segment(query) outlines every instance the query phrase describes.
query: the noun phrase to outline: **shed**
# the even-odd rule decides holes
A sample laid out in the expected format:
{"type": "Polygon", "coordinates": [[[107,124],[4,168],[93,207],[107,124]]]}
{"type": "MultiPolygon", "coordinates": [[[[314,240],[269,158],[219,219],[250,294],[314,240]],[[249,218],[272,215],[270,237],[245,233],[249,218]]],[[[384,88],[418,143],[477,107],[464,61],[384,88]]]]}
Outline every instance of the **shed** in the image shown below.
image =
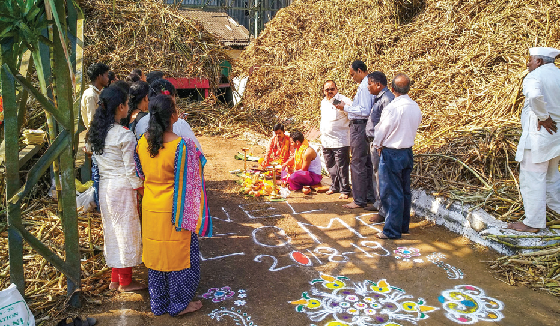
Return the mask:
{"type": "Polygon", "coordinates": [[[243,47],[248,45],[250,41],[250,33],[244,26],[239,24],[225,12],[204,11],[195,9],[184,9],[180,11],[188,18],[197,21],[203,25],[204,29],[215,37],[223,46],[239,46],[243,47]]]}

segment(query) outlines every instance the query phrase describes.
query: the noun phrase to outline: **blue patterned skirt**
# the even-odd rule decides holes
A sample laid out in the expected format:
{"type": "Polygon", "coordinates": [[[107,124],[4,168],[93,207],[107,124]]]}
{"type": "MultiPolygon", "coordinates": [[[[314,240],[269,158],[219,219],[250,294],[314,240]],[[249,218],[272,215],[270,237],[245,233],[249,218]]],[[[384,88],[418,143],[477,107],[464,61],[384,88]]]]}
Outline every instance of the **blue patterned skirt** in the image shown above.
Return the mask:
{"type": "Polygon", "coordinates": [[[160,315],[168,313],[172,316],[175,316],[186,308],[193,298],[198,286],[200,279],[200,263],[199,244],[197,235],[192,233],[191,237],[190,252],[190,268],[185,269],[178,271],[164,272],[151,269],[148,269],[150,302],[152,312],[156,315],[160,315]]]}

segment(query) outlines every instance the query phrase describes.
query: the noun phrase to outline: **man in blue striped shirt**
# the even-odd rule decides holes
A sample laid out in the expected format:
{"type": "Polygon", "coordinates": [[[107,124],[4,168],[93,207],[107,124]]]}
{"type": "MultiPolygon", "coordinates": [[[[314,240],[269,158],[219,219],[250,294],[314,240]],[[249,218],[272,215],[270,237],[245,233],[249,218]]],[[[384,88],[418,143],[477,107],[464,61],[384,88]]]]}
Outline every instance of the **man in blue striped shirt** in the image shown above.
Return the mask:
{"type": "Polygon", "coordinates": [[[370,146],[371,159],[373,168],[373,173],[372,177],[375,200],[372,207],[367,207],[366,210],[373,211],[379,211],[379,213],[373,215],[369,221],[375,223],[383,222],[385,218],[385,213],[382,208],[380,199],[379,186],[379,177],[378,173],[380,158],[377,152],[373,147],[372,144],[374,137],[375,128],[379,121],[384,108],[395,98],[394,94],[387,88],[387,79],[384,73],[376,71],[367,76],[368,82],[368,90],[374,97],[374,102],[369,119],[366,125],[366,133],[370,146]]]}

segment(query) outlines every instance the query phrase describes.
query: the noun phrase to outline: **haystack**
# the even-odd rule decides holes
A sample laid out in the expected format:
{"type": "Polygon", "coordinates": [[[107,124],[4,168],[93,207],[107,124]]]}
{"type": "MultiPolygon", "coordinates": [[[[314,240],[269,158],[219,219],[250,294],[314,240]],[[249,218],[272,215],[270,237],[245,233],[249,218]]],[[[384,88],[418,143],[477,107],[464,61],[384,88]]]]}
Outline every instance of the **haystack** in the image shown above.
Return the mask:
{"type": "Polygon", "coordinates": [[[220,61],[229,59],[216,39],[204,29],[200,23],[189,19],[176,7],[165,4],[161,1],[150,0],[146,1],[106,0],[82,0],[80,5],[84,12],[86,18],[85,39],[86,46],[84,55],[86,67],[95,62],[107,63],[116,74],[125,77],[135,68],[140,68],[147,71],[160,70],[172,77],[208,78],[214,85],[218,83],[220,61]]]}
{"type": "MultiPolygon", "coordinates": [[[[427,189],[436,194],[465,202],[476,203],[503,220],[518,220],[524,213],[518,189],[518,165],[514,160],[515,147],[520,133],[519,117],[523,101],[520,85],[527,69],[525,65],[528,48],[534,45],[560,47],[560,3],[556,0],[501,0],[379,1],[357,0],[296,0],[292,5],[279,11],[260,36],[243,52],[234,74],[247,77],[252,67],[243,102],[247,119],[266,133],[274,123],[290,118],[298,126],[307,120],[318,125],[322,85],[326,79],[335,79],[342,94],[352,97],[357,87],[350,78],[348,68],[352,61],[358,59],[365,61],[370,71],[381,70],[391,79],[398,72],[406,72],[414,80],[410,96],[418,102],[423,112],[423,119],[415,148],[417,155],[413,178],[414,186],[427,189]]],[[[550,213],[549,220],[559,216],[550,213]]]]}

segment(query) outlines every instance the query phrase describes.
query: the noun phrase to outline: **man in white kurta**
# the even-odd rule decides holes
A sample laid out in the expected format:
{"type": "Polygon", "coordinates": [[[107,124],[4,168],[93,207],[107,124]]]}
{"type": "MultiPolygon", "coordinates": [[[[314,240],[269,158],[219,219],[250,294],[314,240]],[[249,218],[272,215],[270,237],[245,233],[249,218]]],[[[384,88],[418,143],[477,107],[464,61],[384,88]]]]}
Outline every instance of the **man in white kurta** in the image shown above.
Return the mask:
{"type": "Polygon", "coordinates": [[[523,199],[526,218],[522,222],[508,223],[508,228],[523,232],[536,232],[546,227],[546,206],[560,213],[560,173],[558,169],[560,160],[560,135],[557,131],[556,124],[560,122],[560,70],[554,65],[554,58],[560,54],[558,49],[538,47],[529,49],[530,57],[527,65],[529,72],[523,82],[523,92],[525,96],[525,101],[521,116],[522,132],[515,159],[520,162],[520,189],[523,199]]]}

